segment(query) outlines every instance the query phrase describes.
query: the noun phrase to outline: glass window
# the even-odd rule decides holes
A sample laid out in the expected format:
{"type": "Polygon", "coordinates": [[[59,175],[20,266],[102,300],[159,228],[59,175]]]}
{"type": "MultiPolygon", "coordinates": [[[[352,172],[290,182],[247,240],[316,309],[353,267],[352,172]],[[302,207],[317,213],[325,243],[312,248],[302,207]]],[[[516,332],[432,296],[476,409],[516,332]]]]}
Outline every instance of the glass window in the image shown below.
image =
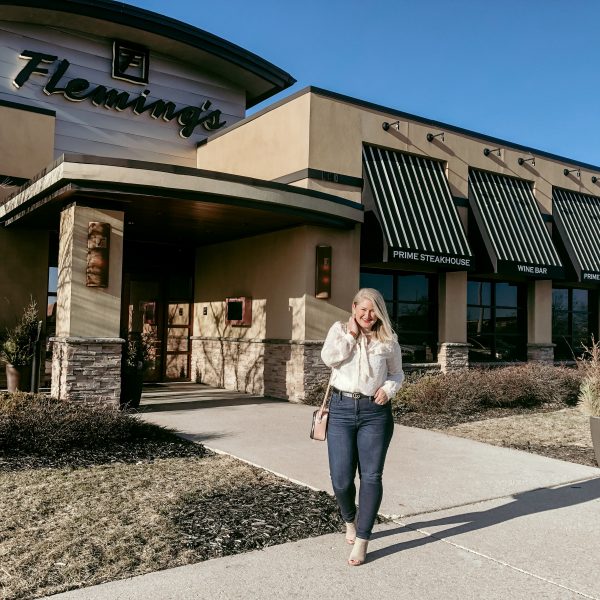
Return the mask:
{"type": "Polygon", "coordinates": [[[553,310],[568,310],[569,295],[567,289],[553,289],[552,296],[553,294],[553,310]]]}
{"type": "Polygon", "coordinates": [[[518,288],[516,284],[502,283],[495,283],[496,293],[496,306],[511,307],[517,307],[518,299],[518,288]]]}
{"type": "Polygon", "coordinates": [[[393,274],[371,273],[360,272],[360,287],[363,288],[365,287],[377,289],[383,296],[385,300],[393,301],[393,291],[394,287],[393,282],[393,274]]]}
{"type": "Polygon", "coordinates": [[[53,294],[57,294],[58,276],[58,267],[49,267],[48,282],[48,293],[53,294]]]}
{"type": "Polygon", "coordinates": [[[526,351],[526,298],[524,286],[505,282],[488,282],[469,280],[467,292],[468,303],[467,310],[467,337],[470,344],[469,357],[472,362],[524,360],[526,351]]]}
{"type": "Polygon", "coordinates": [[[595,329],[597,322],[597,316],[589,307],[597,305],[597,294],[589,290],[569,288],[554,288],[553,292],[552,317],[552,335],[555,346],[554,355],[556,360],[572,360],[583,353],[583,344],[589,345],[591,332],[595,329]]]}
{"type": "Polygon", "coordinates": [[[397,277],[397,300],[402,301],[427,301],[429,293],[428,290],[428,281],[426,277],[422,275],[404,275],[397,277]]]}
{"type": "Polygon", "coordinates": [[[588,290],[578,289],[572,289],[573,297],[573,311],[588,311],[588,290]]]}
{"type": "Polygon", "coordinates": [[[418,274],[369,272],[361,272],[360,283],[361,287],[371,287],[381,291],[386,301],[386,305],[403,351],[403,359],[406,363],[425,362],[432,362],[436,360],[437,348],[437,276],[433,275],[418,274]]]}
{"type": "Polygon", "coordinates": [[[492,284],[490,282],[468,281],[467,296],[467,303],[471,305],[491,305],[491,288],[492,284]]]}

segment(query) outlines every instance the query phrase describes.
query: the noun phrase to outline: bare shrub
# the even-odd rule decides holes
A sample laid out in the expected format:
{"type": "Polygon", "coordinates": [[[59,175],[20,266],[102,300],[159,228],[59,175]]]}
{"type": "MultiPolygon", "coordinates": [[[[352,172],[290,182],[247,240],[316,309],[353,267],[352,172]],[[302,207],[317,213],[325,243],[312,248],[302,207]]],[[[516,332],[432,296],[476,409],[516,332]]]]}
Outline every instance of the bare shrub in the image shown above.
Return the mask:
{"type": "Polygon", "coordinates": [[[157,455],[201,455],[205,453],[204,447],[179,438],[170,430],[142,421],[131,415],[105,406],[59,400],[41,394],[21,393],[0,393],[0,467],[7,461],[12,465],[20,466],[23,461],[11,459],[22,457],[40,457],[45,460],[25,461],[24,466],[42,464],[57,466],[61,463],[76,464],[80,462],[93,464],[122,459],[130,461],[157,455]]]}
{"type": "Polygon", "coordinates": [[[394,399],[395,409],[400,412],[414,411],[426,414],[449,413],[473,414],[491,408],[527,408],[550,404],[574,404],[577,398],[581,377],[577,370],[534,363],[488,369],[472,369],[442,374],[428,374],[411,380],[409,377],[394,399]]]}

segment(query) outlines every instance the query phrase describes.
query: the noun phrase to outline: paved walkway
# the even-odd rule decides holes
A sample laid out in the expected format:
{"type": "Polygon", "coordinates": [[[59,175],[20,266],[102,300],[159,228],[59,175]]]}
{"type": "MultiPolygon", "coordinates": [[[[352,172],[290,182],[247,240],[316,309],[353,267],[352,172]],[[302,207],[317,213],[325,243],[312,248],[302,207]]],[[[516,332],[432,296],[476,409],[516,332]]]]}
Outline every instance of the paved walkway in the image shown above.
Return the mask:
{"type": "MultiPolygon", "coordinates": [[[[600,551],[600,470],[423,430],[397,426],[385,466],[382,513],[393,518],[395,522],[378,528],[370,545],[369,562],[357,569],[345,565],[348,549],[339,533],[315,538],[56,595],[54,599],[82,600],[203,599],[210,600],[302,598],[347,599],[349,595],[368,598],[445,599],[600,599],[600,578],[596,575],[600,551]]],[[[175,428],[186,437],[320,489],[330,491],[325,444],[307,439],[312,408],[190,384],[148,387],[143,396],[143,419],[175,428]]]]}

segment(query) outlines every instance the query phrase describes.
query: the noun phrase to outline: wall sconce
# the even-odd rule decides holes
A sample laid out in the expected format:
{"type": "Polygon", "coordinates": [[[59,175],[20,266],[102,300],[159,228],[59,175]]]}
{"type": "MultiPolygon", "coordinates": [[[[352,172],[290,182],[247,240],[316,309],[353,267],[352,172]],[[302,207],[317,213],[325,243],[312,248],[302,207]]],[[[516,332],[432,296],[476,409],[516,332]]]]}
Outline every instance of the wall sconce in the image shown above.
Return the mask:
{"type": "Polygon", "coordinates": [[[496,153],[500,158],[501,154],[501,149],[500,147],[498,148],[490,149],[488,148],[484,148],[483,153],[486,157],[493,153],[496,153]]]}
{"type": "Polygon", "coordinates": [[[109,223],[97,222],[88,222],[87,250],[86,279],[86,287],[108,288],[109,284],[109,261],[110,237],[111,227],[109,223]]]}
{"type": "Polygon", "coordinates": [[[396,126],[395,127],[398,132],[400,127],[400,122],[399,120],[391,123],[387,122],[382,122],[382,127],[385,131],[389,131],[390,127],[396,126]]]}
{"type": "Polygon", "coordinates": [[[329,299],[331,295],[332,265],[332,246],[318,245],[316,248],[316,266],[315,273],[316,277],[315,284],[315,297],[319,299],[329,299]]]}
{"type": "Polygon", "coordinates": [[[596,176],[592,176],[591,180],[594,184],[598,182],[599,180],[600,179],[596,176]]]}
{"type": "Polygon", "coordinates": [[[563,171],[563,173],[565,176],[569,176],[572,172],[573,173],[578,177],[580,177],[580,169],[576,168],[572,169],[566,169],[566,167],[563,171]]]}
{"type": "Polygon", "coordinates": [[[443,143],[444,139],[444,132],[441,132],[436,134],[428,133],[427,134],[426,138],[428,142],[432,142],[434,139],[439,137],[443,143]]]}
{"type": "Polygon", "coordinates": [[[522,166],[527,162],[531,162],[531,166],[535,166],[535,157],[531,157],[524,159],[526,158],[519,157],[518,159],[518,163],[521,167],[522,166]]]}

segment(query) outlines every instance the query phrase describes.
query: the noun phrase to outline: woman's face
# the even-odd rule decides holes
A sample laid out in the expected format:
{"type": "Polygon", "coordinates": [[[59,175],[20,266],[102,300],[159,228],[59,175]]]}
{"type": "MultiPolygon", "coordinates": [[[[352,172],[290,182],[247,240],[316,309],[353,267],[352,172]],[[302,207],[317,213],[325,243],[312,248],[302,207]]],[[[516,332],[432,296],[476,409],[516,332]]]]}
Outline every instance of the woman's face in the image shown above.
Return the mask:
{"type": "Polygon", "coordinates": [[[374,325],[377,321],[377,316],[376,316],[373,304],[370,300],[365,299],[353,304],[353,314],[359,326],[366,330],[371,330],[374,325]]]}

